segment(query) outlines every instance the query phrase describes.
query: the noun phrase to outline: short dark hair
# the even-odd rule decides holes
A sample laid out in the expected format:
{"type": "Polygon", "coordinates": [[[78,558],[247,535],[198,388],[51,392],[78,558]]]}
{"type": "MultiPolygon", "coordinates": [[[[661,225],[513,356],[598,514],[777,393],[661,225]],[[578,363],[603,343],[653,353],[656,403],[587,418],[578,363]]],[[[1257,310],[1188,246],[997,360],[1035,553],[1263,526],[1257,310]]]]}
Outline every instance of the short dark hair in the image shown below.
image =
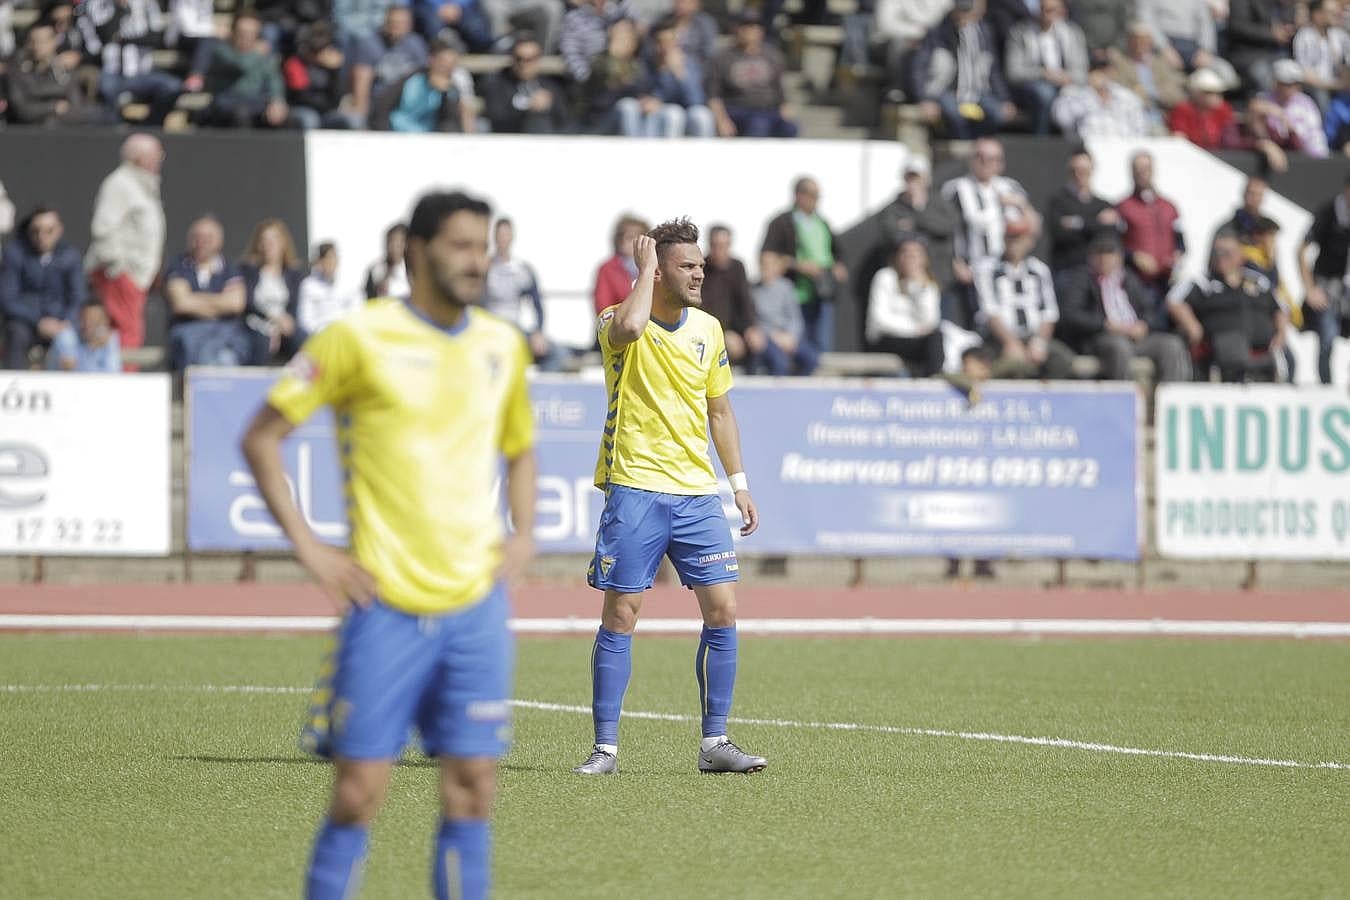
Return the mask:
{"type": "Polygon", "coordinates": [[[709,240],[723,233],[730,235],[731,231],[730,227],[721,223],[715,223],[709,227],[707,232],[709,240]]]}
{"type": "Polygon", "coordinates": [[[514,223],[511,218],[505,216],[498,218],[494,224],[494,229],[505,226],[514,228],[514,223]]]}
{"type": "Polygon", "coordinates": [[[966,348],[962,353],[960,358],[963,363],[970,359],[978,359],[988,363],[992,363],[992,355],[984,344],[978,344],[966,348]]]}
{"type": "Polygon", "coordinates": [[[408,238],[419,238],[425,241],[431,241],[440,230],[446,220],[458,212],[466,211],[485,218],[491,218],[491,208],[488,203],[460,191],[434,192],[424,195],[418,200],[408,224],[408,238]]]}
{"type": "Polygon", "coordinates": [[[332,253],[336,253],[337,249],[337,244],[333,241],[322,241],[316,246],[315,259],[321,259],[332,253]]]}
{"type": "Polygon", "coordinates": [[[1092,156],[1088,148],[1085,144],[1079,143],[1072,146],[1069,152],[1069,158],[1072,159],[1076,157],[1084,156],[1092,161],[1092,156]]]}
{"type": "Polygon", "coordinates": [[[231,32],[240,21],[250,19],[256,22],[261,26],[263,21],[261,16],[256,10],[251,7],[246,7],[236,12],[231,21],[231,32]]]}
{"type": "Polygon", "coordinates": [[[674,246],[688,244],[697,245],[699,238],[699,229],[686,216],[678,219],[666,221],[647,232],[647,236],[655,240],[658,259],[662,257],[668,249],[674,246]]]}
{"type": "Polygon", "coordinates": [[[87,309],[95,309],[101,311],[106,315],[109,315],[105,305],[100,299],[94,298],[89,300],[81,306],[79,312],[81,313],[87,309]]]}
{"type": "Polygon", "coordinates": [[[1218,230],[1214,235],[1212,243],[1216,243],[1221,240],[1230,240],[1241,243],[1241,238],[1240,234],[1235,228],[1226,225],[1218,230]]]}
{"type": "Polygon", "coordinates": [[[402,234],[406,236],[408,229],[407,225],[401,222],[393,224],[386,229],[385,234],[386,241],[396,234],[402,234]]]}

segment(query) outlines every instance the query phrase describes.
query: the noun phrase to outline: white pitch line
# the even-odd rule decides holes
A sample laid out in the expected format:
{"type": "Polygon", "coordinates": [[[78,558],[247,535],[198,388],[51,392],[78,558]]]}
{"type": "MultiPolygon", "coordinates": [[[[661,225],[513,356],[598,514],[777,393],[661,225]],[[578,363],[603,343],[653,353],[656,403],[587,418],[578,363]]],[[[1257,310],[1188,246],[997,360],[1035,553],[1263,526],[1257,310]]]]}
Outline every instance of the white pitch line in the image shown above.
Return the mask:
{"type": "MultiPolygon", "coordinates": [[[[1240,621],[1214,620],[1025,618],[1019,619],[795,618],[751,618],[738,621],[739,632],[757,635],[1019,635],[1249,637],[1350,638],[1350,622],[1240,621]]],[[[310,632],[331,630],[339,620],[333,616],[236,616],[226,615],[0,614],[0,631],[145,631],[310,632]]],[[[511,628],[521,634],[593,634],[598,622],[590,617],[511,619],[511,628]]],[[[640,621],[638,631],[648,634],[692,634],[701,631],[701,619],[653,618],[640,621]]]]}
{"type": "MultiPolygon", "coordinates": [[[[981,742],[1011,744],[1133,756],[1264,767],[1350,771],[1350,763],[1330,761],[1315,762],[1143,748],[1068,739],[982,732],[843,722],[828,722],[732,717],[727,720],[733,724],[794,729],[856,732],[953,739],[981,742]]],[[[165,685],[128,683],[124,684],[72,684],[66,685],[20,684],[0,684],[0,693],[87,693],[107,691],[290,695],[311,693],[312,688],[252,685],[165,685]]],[[[591,707],[529,700],[512,700],[511,705],[517,708],[535,711],[590,715],[591,707]]],[[[668,722],[691,723],[700,721],[697,716],[643,711],[624,711],[623,716],[632,719],[668,722]]]]}

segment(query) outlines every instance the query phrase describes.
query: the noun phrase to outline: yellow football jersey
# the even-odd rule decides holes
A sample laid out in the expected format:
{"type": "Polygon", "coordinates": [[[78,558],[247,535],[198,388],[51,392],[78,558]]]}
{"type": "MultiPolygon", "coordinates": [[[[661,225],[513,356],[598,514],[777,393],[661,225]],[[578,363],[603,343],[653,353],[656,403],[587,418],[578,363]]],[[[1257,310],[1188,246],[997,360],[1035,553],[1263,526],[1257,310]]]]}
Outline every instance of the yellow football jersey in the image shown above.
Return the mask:
{"type": "Polygon", "coordinates": [[[645,490],[682,495],[716,494],[717,480],[708,452],[707,400],[727,394],[733,382],[719,320],[697,308],[686,308],[679,323],[671,326],[652,319],[639,339],[616,352],[607,336],[615,314],[612,307],[601,314],[598,325],[599,342],[603,353],[608,401],[607,415],[595,476],[596,487],[614,484],[645,490]]]}
{"type": "Polygon", "coordinates": [[[413,614],[443,613],[477,602],[489,591],[499,558],[504,528],[496,491],[501,455],[511,459],[534,446],[534,424],[525,373],[530,354],[518,329],[474,307],[455,329],[441,329],[404,300],[377,300],[327,327],[308,341],[269,394],[269,402],[292,423],[300,423],[321,406],[330,405],[336,414],[354,558],[375,577],[382,601],[413,614]]]}

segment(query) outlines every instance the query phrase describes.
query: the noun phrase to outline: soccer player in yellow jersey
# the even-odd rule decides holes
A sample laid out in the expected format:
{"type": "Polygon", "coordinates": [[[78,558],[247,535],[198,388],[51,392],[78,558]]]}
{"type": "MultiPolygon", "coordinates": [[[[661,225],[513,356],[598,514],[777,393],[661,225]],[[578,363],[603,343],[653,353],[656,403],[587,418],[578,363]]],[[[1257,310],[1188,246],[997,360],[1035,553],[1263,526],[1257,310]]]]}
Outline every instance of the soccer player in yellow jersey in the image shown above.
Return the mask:
{"type": "Polygon", "coordinates": [[[488,264],[488,205],[461,193],[432,193],[420,199],[409,222],[407,256],[412,298],[376,300],[313,336],[285,372],[248,430],[243,448],[263,497],[311,575],[344,610],[331,668],[320,684],[303,740],[310,749],[335,760],[335,785],[328,814],[317,835],[307,875],[307,898],[351,897],[366,850],[368,827],[385,798],[392,770],[411,727],[416,725],[428,754],[439,759],[441,819],[436,836],[433,875],[435,897],[483,898],[489,891],[489,816],[496,789],[496,761],[507,749],[513,656],[505,589],[531,557],[535,486],[533,418],[524,374],[530,355],[517,329],[472,306],[482,295],[488,264]],[[351,554],[320,543],[296,508],[284,474],[279,444],[292,429],[325,404],[337,413],[351,535],[351,554]],[[505,537],[494,487],[505,456],[508,503],[517,531],[505,537]]]}
{"type": "Polygon", "coordinates": [[[742,467],[738,428],[728,395],[733,383],[719,321],[700,309],[704,266],[697,230],[687,219],[664,223],[636,240],[635,257],[640,272],[627,299],[599,315],[598,338],[603,352],[609,403],[594,483],[607,493],[587,581],[604,592],[603,613],[592,654],[594,747],[590,757],[573,771],[591,776],[617,772],[618,729],[622,700],[631,674],[631,639],[645,590],[651,587],[662,556],[669,556],[682,580],[697,596],[704,624],[694,666],[700,694],[703,739],[697,763],[700,772],[758,772],[768,764],[764,758],[747,754],[726,738],[726,725],[733,697],[737,655],[734,584],[738,577],[738,563],[708,453],[709,432],[733,489],[746,537],[757,529],[758,517],[742,467]]]}

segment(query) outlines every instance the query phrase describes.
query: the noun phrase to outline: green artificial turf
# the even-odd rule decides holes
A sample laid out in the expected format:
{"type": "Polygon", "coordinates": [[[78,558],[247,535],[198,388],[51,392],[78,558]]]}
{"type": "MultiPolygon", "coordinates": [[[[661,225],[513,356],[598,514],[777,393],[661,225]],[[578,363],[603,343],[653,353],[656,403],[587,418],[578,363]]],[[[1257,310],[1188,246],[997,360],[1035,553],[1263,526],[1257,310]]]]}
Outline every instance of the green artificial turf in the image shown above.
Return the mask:
{"type": "MultiPolygon", "coordinates": [[[[589,718],[573,712],[520,709],[495,824],[498,897],[562,897],[1223,896],[1350,896],[1350,769],[1279,768],[949,737],[765,724],[734,726],[731,736],[772,763],[760,776],[696,775],[697,725],[691,721],[625,720],[619,776],[586,780],[568,772],[590,749],[589,718]]],[[[298,896],[313,827],[323,811],[329,772],[294,749],[307,698],[303,692],[217,692],[200,686],[307,687],[327,643],[315,637],[0,636],[0,896],[8,898],[278,898],[298,896]]],[[[743,638],[736,714],[800,722],[835,722],[1058,738],[1130,747],[1285,760],[1350,763],[1350,644],[1286,641],[757,639],[743,638]]],[[[410,754],[376,826],[362,896],[373,899],[427,896],[436,769],[410,754]]],[[[627,710],[695,713],[692,639],[638,638],[627,710]]],[[[588,641],[528,638],[521,643],[517,697],[582,707],[589,703],[588,641]]]]}

